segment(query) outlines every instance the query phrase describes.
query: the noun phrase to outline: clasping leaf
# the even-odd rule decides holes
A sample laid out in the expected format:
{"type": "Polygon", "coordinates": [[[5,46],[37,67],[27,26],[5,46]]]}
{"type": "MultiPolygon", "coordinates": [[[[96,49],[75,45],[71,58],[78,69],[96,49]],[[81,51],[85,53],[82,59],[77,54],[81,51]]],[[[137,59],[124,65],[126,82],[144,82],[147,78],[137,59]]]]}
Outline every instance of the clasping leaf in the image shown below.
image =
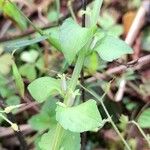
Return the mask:
{"type": "Polygon", "coordinates": [[[64,129],[69,130],[73,132],[82,132],[94,130],[96,128],[100,128],[103,123],[102,124],[102,119],[97,107],[96,102],[97,101],[92,100],[88,100],[88,101],[77,106],[71,107],[62,107],[58,105],[56,109],[56,120],[61,124],[64,129]]]}
{"type": "Polygon", "coordinates": [[[65,57],[69,64],[71,64],[77,54],[86,44],[92,37],[94,33],[95,29],[95,27],[87,28],[83,28],[81,27],[70,18],[66,20],[60,28],[60,35],[61,49],[65,57]]]}

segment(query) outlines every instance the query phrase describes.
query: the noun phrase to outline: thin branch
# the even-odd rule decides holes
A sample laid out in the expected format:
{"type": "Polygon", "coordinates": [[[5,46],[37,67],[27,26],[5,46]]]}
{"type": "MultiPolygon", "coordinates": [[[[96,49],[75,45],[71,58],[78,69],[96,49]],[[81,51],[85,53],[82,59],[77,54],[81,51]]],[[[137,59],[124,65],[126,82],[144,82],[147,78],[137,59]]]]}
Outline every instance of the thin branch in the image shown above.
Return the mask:
{"type": "Polygon", "coordinates": [[[17,111],[15,114],[18,114],[27,110],[34,107],[35,106],[39,105],[39,103],[35,102],[30,102],[30,103],[23,107],[18,110],[17,111]]]}
{"type": "MultiPolygon", "coordinates": [[[[136,64],[135,63],[133,67],[131,64],[131,67],[127,65],[128,66],[124,65],[120,65],[120,66],[109,69],[104,73],[108,75],[112,74],[116,74],[126,70],[129,68],[132,68],[134,70],[139,70],[145,65],[149,64],[150,62],[150,55],[145,55],[147,56],[144,56],[138,59],[138,60],[136,64]]],[[[133,61],[129,62],[128,63],[128,64],[132,62],[133,61]]]]}
{"type": "MultiPolygon", "coordinates": [[[[13,132],[12,128],[8,127],[0,127],[0,138],[1,138],[14,135],[14,130],[13,132]]],[[[24,133],[29,133],[33,131],[33,130],[30,125],[24,124],[26,125],[20,125],[19,128],[20,126],[20,131],[24,133]]]]}

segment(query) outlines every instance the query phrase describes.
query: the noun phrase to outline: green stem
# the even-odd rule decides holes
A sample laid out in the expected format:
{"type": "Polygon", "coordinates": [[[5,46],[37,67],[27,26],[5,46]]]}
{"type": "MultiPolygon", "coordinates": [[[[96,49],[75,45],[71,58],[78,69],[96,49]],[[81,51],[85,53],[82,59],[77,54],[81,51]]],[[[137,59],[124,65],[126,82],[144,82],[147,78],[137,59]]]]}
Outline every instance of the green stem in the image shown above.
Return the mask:
{"type": "Polygon", "coordinates": [[[68,89],[69,90],[70,88],[73,92],[74,91],[76,86],[78,83],[78,79],[80,75],[80,73],[82,69],[85,57],[85,53],[87,53],[85,51],[87,50],[82,50],[79,55],[78,58],[77,62],[75,66],[75,68],[73,72],[73,75],[72,75],[68,89]]]}
{"type": "MultiPolygon", "coordinates": [[[[83,66],[85,55],[85,50],[81,50],[81,51],[78,57],[77,62],[75,66],[75,68],[73,72],[73,74],[71,78],[70,83],[67,90],[66,95],[64,99],[64,103],[67,104],[69,103],[70,97],[70,91],[74,91],[76,87],[76,86],[78,83],[78,79],[83,66]]],[[[60,145],[62,135],[64,131],[63,127],[58,123],[57,124],[56,131],[54,141],[53,139],[52,150],[58,150],[59,148],[59,143],[60,145]]]]}
{"type": "Polygon", "coordinates": [[[136,126],[139,130],[142,135],[147,142],[149,147],[150,147],[150,142],[148,138],[145,134],[143,130],[141,128],[138,123],[133,120],[133,121],[128,122],[131,123],[135,125],[136,125],[136,126]]]}
{"type": "Polygon", "coordinates": [[[130,146],[128,144],[121,134],[119,130],[113,121],[103,102],[103,99],[107,92],[105,92],[103,96],[101,97],[103,98],[100,97],[95,93],[82,86],[81,87],[83,88],[94,97],[100,102],[107,116],[110,121],[110,122],[112,125],[114,129],[124,144],[127,149],[127,150],[131,150],[130,146]]]}
{"type": "Polygon", "coordinates": [[[11,125],[13,124],[8,118],[7,120],[7,116],[6,118],[3,114],[0,113],[0,117],[4,119],[6,121],[11,125]]]}

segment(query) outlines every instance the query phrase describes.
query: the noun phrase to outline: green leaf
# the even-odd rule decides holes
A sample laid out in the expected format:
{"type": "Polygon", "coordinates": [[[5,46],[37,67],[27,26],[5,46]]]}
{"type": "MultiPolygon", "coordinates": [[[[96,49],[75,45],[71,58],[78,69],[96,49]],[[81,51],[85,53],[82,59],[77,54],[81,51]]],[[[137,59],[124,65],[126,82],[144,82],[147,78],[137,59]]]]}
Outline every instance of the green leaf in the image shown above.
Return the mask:
{"type": "Polygon", "coordinates": [[[6,53],[1,56],[0,57],[0,73],[4,75],[8,74],[10,72],[12,63],[13,63],[12,58],[12,56],[10,54],[6,53]]]}
{"type": "Polygon", "coordinates": [[[4,77],[4,76],[0,74],[0,86],[5,86],[7,83],[7,78],[4,77]]]}
{"type": "Polygon", "coordinates": [[[31,50],[29,51],[25,51],[21,53],[21,60],[23,60],[25,62],[30,63],[34,63],[36,60],[39,54],[36,50],[31,50]]]}
{"type": "Polygon", "coordinates": [[[57,20],[58,14],[57,16],[57,11],[54,9],[50,9],[49,13],[48,11],[48,16],[47,17],[50,22],[56,22],[57,20]]]}
{"type": "Polygon", "coordinates": [[[56,129],[56,127],[51,128],[47,133],[46,133],[42,135],[41,140],[40,139],[38,146],[39,144],[39,147],[43,150],[53,150],[51,149],[52,145],[52,142],[54,138],[56,129]]]}
{"type": "Polygon", "coordinates": [[[64,54],[65,57],[69,64],[71,64],[77,54],[86,44],[89,40],[90,39],[92,38],[95,28],[83,28],[81,27],[77,24],[70,18],[68,19],[66,19],[62,26],[60,28],[60,35],[61,49],[64,54]]]}
{"type": "Polygon", "coordinates": [[[96,73],[96,71],[98,67],[99,64],[98,59],[99,59],[97,55],[97,53],[93,52],[95,53],[93,53],[86,57],[84,64],[86,68],[87,68],[89,73],[92,74],[96,73]]]}
{"type": "Polygon", "coordinates": [[[24,88],[24,83],[22,78],[15,63],[14,61],[12,67],[13,72],[14,80],[15,78],[16,87],[21,97],[24,97],[24,93],[25,89],[24,90],[25,86],[24,88]]]}
{"type": "Polygon", "coordinates": [[[78,133],[74,133],[69,131],[65,131],[64,134],[63,139],[61,140],[63,140],[61,145],[60,148],[60,149],[67,150],[80,150],[81,147],[80,142],[81,141],[80,138],[80,134],[78,133]]]}
{"type": "Polygon", "coordinates": [[[111,13],[105,12],[102,14],[103,15],[99,17],[98,21],[99,25],[103,28],[101,29],[107,30],[113,26],[115,25],[115,19],[109,14],[111,13]]]}
{"type": "Polygon", "coordinates": [[[60,80],[49,77],[43,77],[39,78],[33,81],[28,87],[28,89],[33,98],[37,101],[41,103],[42,102],[46,100],[47,100],[47,98],[51,95],[52,95],[61,91],[61,85],[60,80]]]}
{"type": "Polygon", "coordinates": [[[54,127],[56,124],[57,123],[55,117],[56,113],[55,108],[56,110],[56,99],[48,99],[50,100],[46,101],[42,107],[42,108],[39,114],[35,115],[30,118],[28,122],[34,130],[43,131],[50,128],[54,127]]]}
{"type": "MultiPolygon", "coordinates": [[[[9,106],[15,105],[19,105],[20,103],[20,97],[18,96],[13,95],[9,97],[6,99],[6,104],[9,106]]],[[[19,108],[17,108],[13,110],[12,113],[16,113],[18,109],[19,108]]]]}
{"type": "Polygon", "coordinates": [[[10,96],[10,97],[6,99],[6,103],[8,106],[15,105],[19,105],[20,103],[20,97],[18,96],[12,95],[14,96],[10,96]]]}
{"type": "Polygon", "coordinates": [[[92,100],[88,100],[88,101],[77,106],[71,107],[66,107],[58,106],[56,110],[56,120],[61,124],[64,129],[69,130],[73,132],[83,132],[96,129],[96,128],[101,127],[102,123],[102,119],[97,107],[96,102],[97,101],[92,100]]]}
{"type": "Polygon", "coordinates": [[[125,104],[126,109],[132,112],[133,110],[137,109],[138,105],[138,103],[125,97],[123,99],[124,106],[125,104]]]}
{"type": "MultiPolygon", "coordinates": [[[[78,133],[74,133],[66,130],[63,132],[63,136],[61,138],[61,142],[59,146],[59,150],[80,150],[80,134],[78,133]]],[[[52,150],[52,143],[55,136],[56,128],[51,128],[53,129],[50,129],[48,133],[45,133],[42,137],[40,142],[39,143],[39,147],[43,150],[52,150]]]]}
{"type": "Polygon", "coordinates": [[[128,124],[129,120],[128,116],[122,115],[121,115],[119,120],[120,122],[118,126],[119,126],[120,130],[124,131],[124,129],[125,131],[128,124]]]}
{"type": "Polygon", "coordinates": [[[101,7],[103,0],[95,0],[94,3],[94,5],[92,9],[91,21],[92,21],[91,25],[93,26],[96,25],[99,17],[101,7]]]}
{"type": "Polygon", "coordinates": [[[139,122],[140,127],[145,128],[150,128],[150,108],[148,108],[143,112],[142,113],[138,119],[138,124],[139,122]]]}
{"type": "Polygon", "coordinates": [[[40,134],[39,136],[35,137],[34,143],[35,149],[36,150],[43,150],[39,147],[39,143],[41,139],[41,138],[40,134]]]}
{"type": "Polygon", "coordinates": [[[40,36],[33,39],[24,39],[14,40],[10,42],[11,41],[7,42],[6,42],[2,44],[3,46],[4,47],[8,50],[17,49],[27,46],[32,45],[45,40],[48,39],[49,36],[47,35],[43,35],[45,36],[40,36]]]}
{"type": "Polygon", "coordinates": [[[35,65],[37,69],[41,72],[45,72],[45,65],[44,60],[44,56],[42,56],[36,61],[35,65]]]}
{"type": "Polygon", "coordinates": [[[32,81],[36,78],[37,74],[36,70],[34,65],[30,64],[24,64],[26,65],[22,65],[19,69],[20,74],[25,77],[30,81],[32,81]]]}
{"type": "Polygon", "coordinates": [[[21,29],[26,29],[27,27],[27,23],[24,17],[22,17],[22,15],[16,10],[15,6],[14,6],[7,0],[0,0],[0,11],[1,9],[4,14],[5,15],[12,19],[12,20],[16,22],[21,29]]]}
{"type": "Polygon", "coordinates": [[[112,61],[121,57],[122,55],[127,54],[131,54],[133,53],[132,48],[128,46],[125,42],[116,37],[111,36],[107,35],[99,41],[94,49],[96,50],[101,58],[106,61],[112,61]]]}
{"type": "Polygon", "coordinates": [[[0,87],[0,94],[3,98],[7,98],[12,95],[14,94],[14,90],[11,89],[5,86],[6,87],[0,87]]]}
{"type": "Polygon", "coordinates": [[[60,35],[60,31],[59,27],[54,27],[56,28],[52,28],[44,30],[44,34],[45,33],[50,35],[49,38],[50,41],[53,47],[54,47],[58,50],[61,51],[60,35]]]}
{"type": "Polygon", "coordinates": [[[41,110],[41,112],[47,113],[50,117],[51,115],[51,117],[56,115],[56,111],[55,110],[57,106],[56,103],[58,100],[53,97],[51,97],[46,101],[45,102],[42,107],[41,110]]]}
{"type": "Polygon", "coordinates": [[[109,29],[107,33],[109,35],[117,37],[121,36],[123,33],[123,27],[120,25],[115,25],[110,28],[109,29]]]}
{"type": "Polygon", "coordinates": [[[44,113],[39,113],[41,114],[34,115],[31,119],[30,118],[28,122],[34,130],[44,131],[45,130],[49,128],[54,125],[55,125],[56,121],[52,118],[50,118],[48,114],[44,113]]]}

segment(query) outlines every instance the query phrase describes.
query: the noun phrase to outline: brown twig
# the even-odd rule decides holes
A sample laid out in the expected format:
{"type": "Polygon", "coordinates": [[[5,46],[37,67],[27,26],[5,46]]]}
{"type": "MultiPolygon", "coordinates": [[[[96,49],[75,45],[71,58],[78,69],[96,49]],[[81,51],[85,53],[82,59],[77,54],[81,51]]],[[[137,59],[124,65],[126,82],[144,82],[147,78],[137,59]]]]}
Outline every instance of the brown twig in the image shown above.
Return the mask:
{"type": "MultiPolygon", "coordinates": [[[[0,138],[6,137],[9,136],[14,135],[14,130],[13,132],[12,128],[8,127],[0,127],[0,138]]],[[[24,124],[26,125],[19,125],[20,129],[21,132],[26,133],[27,132],[28,133],[33,131],[30,125],[24,124]]]]}
{"type": "MultiPolygon", "coordinates": [[[[24,102],[29,103],[31,103],[31,100],[26,96],[23,98],[24,102]]],[[[39,112],[39,108],[38,105],[33,105],[32,108],[37,112],[39,112]]]]}
{"type": "Polygon", "coordinates": [[[15,114],[18,114],[29,109],[34,107],[35,106],[39,105],[39,103],[37,102],[30,102],[30,103],[23,107],[18,110],[15,114]]]}
{"type": "MultiPolygon", "coordinates": [[[[135,66],[130,65],[132,66],[130,67],[129,65],[125,66],[127,65],[121,65],[107,70],[105,73],[107,75],[121,73],[119,72],[125,71],[129,68],[131,68],[132,67],[133,70],[139,70],[144,66],[150,63],[150,55],[145,55],[147,56],[144,56],[138,59],[136,64],[133,65],[135,66]]],[[[132,65],[132,63],[133,61],[127,63],[130,64],[131,63],[132,65]]]]}

